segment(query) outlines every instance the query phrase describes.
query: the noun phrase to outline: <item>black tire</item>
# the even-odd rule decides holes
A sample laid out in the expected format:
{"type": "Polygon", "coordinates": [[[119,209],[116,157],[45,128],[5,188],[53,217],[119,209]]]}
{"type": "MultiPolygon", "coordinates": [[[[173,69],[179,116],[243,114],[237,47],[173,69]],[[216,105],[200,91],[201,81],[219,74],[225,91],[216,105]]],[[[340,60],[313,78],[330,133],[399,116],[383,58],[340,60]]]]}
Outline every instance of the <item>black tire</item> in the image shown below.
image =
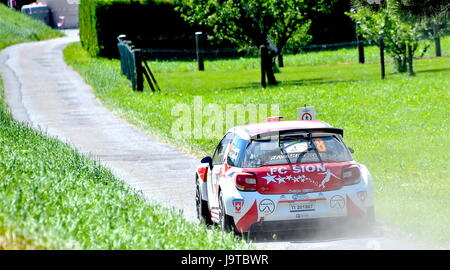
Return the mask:
{"type": "Polygon", "coordinates": [[[196,183],[196,197],[195,199],[196,203],[197,217],[200,221],[201,222],[206,224],[207,225],[212,225],[213,223],[211,219],[211,215],[208,206],[207,201],[204,201],[201,195],[200,188],[196,183]]]}
{"type": "Polygon", "coordinates": [[[229,232],[236,232],[233,219],[232,217],[226,214],[224,204],[222,193],[221,191],[219,194],[219,224],[221,228],[222,231],[229,232]]]}

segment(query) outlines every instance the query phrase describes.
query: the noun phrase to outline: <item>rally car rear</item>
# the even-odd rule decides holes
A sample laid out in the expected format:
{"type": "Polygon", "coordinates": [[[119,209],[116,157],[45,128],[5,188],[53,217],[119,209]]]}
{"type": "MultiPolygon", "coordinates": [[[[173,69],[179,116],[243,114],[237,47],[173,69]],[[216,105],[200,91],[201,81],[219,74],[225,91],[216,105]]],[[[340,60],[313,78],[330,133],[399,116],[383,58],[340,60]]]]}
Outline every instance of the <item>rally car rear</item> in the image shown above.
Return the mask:
{"type": "Polygon", "coordinates": [[[261,136],[253,140],[244,148],[248,155],[241,158],[240,165],[229,169],[226,176],[232,181],[222,185],[227,214],[233,218],[236,230],[240,232],[253,231],[276,231],[297,229],[317,226],[318,222],[340,223],[349,221],[364,224],[370,223],[373,219],[373,213],[372,180],[370,174],[365,166],[354,161],[351,156],[350,151],[343,142],[341,136],[332,129],[326,130],[286,132],[277,133],[274,138],[273,134],[268,137],[261,136]]]}
{"type": "Polygon", "coordinates": [[[317,226],[318,222],[331,224],[336,223],[342,224],[343,222],[364,224],[365,225],[370,223],[373,219],[373,204],[372,189],[370,175],[367,170],[363,165],[358,164],[361,174],[359,183],[342,187],[336,190],[323,191],[304,193],[262,194],[258,192],[236,191],[230,200],[227,206],[227,211],[233,218],[235,222],[237,231],[241,232],[250,231],[270,231],[295,230],[304,228],[317,226]],[[236,202],[239,202],[239,208],[236,208],[236,202]]]}

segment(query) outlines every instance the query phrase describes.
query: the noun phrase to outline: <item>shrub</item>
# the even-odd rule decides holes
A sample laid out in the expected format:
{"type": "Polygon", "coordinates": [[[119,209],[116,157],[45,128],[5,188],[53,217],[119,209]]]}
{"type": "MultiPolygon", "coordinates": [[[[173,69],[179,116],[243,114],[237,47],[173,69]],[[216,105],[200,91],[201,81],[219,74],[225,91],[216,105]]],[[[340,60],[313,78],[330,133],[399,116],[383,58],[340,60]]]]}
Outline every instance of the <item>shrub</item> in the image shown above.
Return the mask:
{"type": "Polygon", "coordinates": [[[83,47],[93,56],[114,57],[118,56],[117,47],[117,36],[124,33],[140,47],[173,49],[180,48],[194,48],[195,44],[194,39],[194,32],[201,29],[198,27],[193,27],[186,23],[174,9],[176,4],[172,1],[138,0],[81,0],[79,11],[79,20],[80,36],[83,47]]]}

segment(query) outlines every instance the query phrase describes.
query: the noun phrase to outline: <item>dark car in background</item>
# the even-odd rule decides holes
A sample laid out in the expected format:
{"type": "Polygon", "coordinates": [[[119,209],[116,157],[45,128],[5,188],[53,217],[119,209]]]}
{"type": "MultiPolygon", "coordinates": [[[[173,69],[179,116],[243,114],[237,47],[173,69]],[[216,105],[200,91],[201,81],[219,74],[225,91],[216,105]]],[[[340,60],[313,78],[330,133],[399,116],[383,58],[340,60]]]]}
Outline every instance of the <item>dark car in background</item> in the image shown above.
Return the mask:
{"type": "Polygon", "coordinates": [[[40,3],[34,2],[36,3],[30,3],[32,4],[22,6],[21,11],[23,13],[33,18],[41,21],[50,26],[53,26],[53,22],[52,18],[51,11],[47,5],[40,3]]]}

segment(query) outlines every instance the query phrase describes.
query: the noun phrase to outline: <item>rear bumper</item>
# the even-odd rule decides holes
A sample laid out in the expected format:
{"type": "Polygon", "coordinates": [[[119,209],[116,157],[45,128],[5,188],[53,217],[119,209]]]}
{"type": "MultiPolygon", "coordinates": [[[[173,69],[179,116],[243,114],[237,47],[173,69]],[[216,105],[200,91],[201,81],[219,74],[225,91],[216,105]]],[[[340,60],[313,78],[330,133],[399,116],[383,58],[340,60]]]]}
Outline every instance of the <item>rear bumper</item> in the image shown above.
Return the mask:
{"type": "Polygon", "coordinates": [[[334,217],[332,218],[318,218],[314,219],[292,220],[275,221],[257,222],[252,224],[248,230],[250,232],[278,232],[287,231],[306,230],[317,229],[338,224],[341,225],[348,224],[354,221],[349,217],[334,217]]]}
{"type": "Polygon", "coordinates": [[[353,228],[370,227],[375,223],[374,210],[372,206],[368,210],[366,215],[362,217],[346,216],[337,217],[317,218],[308,219],[290,220],[268,221],[256,222],[251,225],[247,231],[250,232],[276,232],[291,231],[314,230],[326,230],[332,228],[353,228]]]}
{"type": "Polygon", "coordinates": [[[228,214],[234,218],[238,231],[243,232],[251,230],[262,231],[295,230],[314,226],[325,223],[329,221],[340,223],[344,222],[348,219],[353,219],[364,220],[367,216],[371,215],[370,210],[374,207],[372,191],[371,187],[360,183],[359,185],[347,186],[338,190],[319,192],[304,194],[287,194],[263,195],[255,193],[250,193],[242,194],[241,197],[244,202],[244,207],[238,213],[233,210],[231,203],[228,214]]]}

